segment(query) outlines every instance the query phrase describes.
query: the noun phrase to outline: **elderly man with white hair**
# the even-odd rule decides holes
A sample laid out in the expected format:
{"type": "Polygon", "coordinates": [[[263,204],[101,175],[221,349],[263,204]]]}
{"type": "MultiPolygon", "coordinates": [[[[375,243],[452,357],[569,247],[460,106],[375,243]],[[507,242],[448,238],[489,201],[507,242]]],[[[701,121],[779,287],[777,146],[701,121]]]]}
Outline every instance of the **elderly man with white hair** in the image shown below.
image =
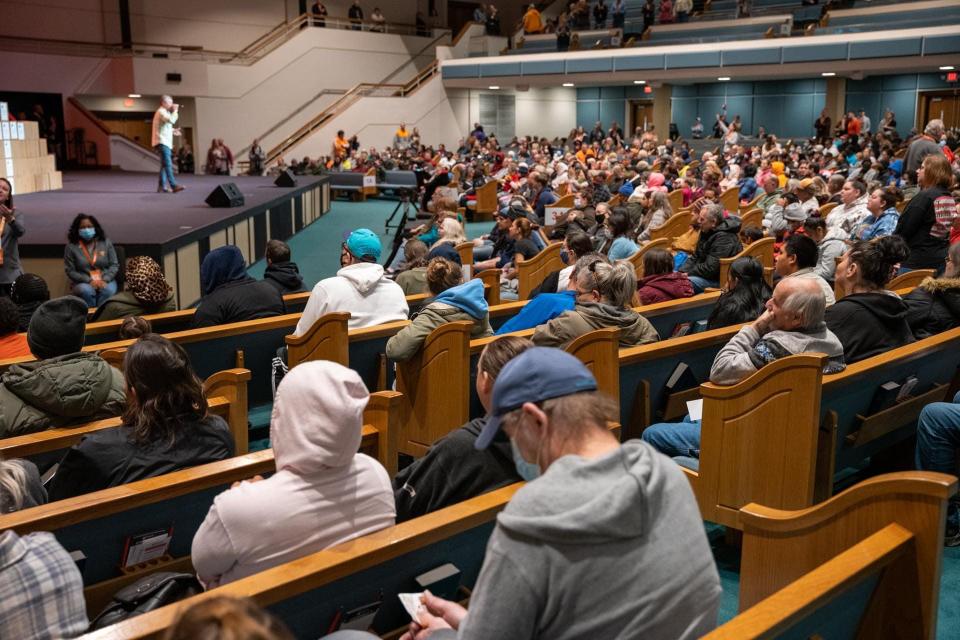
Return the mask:
{"type": "MultiPolygon", "coordinates": [[[[770,363],[783,357],[810,352],[827,354],[828,358],[824,373],[836,373],[844,368],[843,347],[836,335],[828,329],[824,321],[825,297],[819,285],[811,279],[784,278],[778,284],[766,306],[766,311],[755,321],[745,326],[723,347],[714,360],[710,373],[710,382],[722,385],[737,384],[770,363]]],[[[680,423],[661,423],[650,426],[643,432],[642,439],[651,444],[664,454],[684,459],[684,465],[696,466],[700,453],[700,422],[687,419],[680,423]]]]}
{"type": "Polygon", "coordinates": [[[939,142],[944,133],[945,129],[943,121],[939,119],[932,119],[927,124],[922,135],[911,142],[904,159],[904,172],[915,174],[925,157],[932,154],[943,154],[939,142]]]}

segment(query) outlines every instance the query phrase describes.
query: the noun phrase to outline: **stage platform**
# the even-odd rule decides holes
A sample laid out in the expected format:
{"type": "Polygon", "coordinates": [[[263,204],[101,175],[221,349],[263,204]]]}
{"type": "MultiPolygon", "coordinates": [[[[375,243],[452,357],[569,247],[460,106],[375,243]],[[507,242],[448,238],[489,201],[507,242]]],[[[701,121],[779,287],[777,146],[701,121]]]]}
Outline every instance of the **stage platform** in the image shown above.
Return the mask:
{"type": "Polygon", "coordinates": [[[15,204],[25,223],[26,233],[19,244],[25,271],[41,274],[47,280],[53,296],[64,294],[68,287],[62,260],[68,227],[77,213],[84,212],[96,217],[113,243],[127,256],[150,255],[162,265],[169,282],[176,289],[179,307],[188,306],[200,297],[199,264],[210,250],[225,244],[237,244],[250,264],[262,257],[267,239],[275,238],[285,240],[330,210],[329,178],[321,176],[297,176],[297,185],[291,188],[276,187],[268,177],[186,175],[176,177],[185,190],[177,194],[157,193],[157,175],[153,174],[113,171],[65,172],[62,190],[15,196],[15,204]],[[204,201],[215,188],[225,182],[234,182],[245,198],[244,206],[232,208],[210,208],[204,201]]]}

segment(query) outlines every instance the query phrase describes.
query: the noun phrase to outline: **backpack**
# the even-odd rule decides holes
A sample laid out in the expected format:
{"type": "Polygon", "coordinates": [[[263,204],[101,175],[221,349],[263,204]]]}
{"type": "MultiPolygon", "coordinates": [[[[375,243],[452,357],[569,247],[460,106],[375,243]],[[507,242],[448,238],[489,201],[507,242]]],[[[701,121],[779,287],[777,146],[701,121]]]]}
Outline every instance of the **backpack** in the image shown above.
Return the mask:
{"type": "Polygon", "coordinates": [[[139,615],[203,592],[203,587],[192,573],[158,572],[146,576],[125,587],[114,594],[112,600],[91,623],[88,631],[98,630],[139,615]]]}

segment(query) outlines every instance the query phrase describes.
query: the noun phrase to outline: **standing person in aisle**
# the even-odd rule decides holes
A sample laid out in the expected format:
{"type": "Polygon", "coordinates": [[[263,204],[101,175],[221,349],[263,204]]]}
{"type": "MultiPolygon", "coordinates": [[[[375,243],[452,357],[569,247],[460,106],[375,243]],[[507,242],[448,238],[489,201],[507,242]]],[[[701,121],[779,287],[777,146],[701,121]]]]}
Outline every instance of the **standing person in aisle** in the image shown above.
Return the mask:
{"type": "Polygon", "coordinates": [[[154,114],[152,125],[152,146],[160,155],[161,163],[158,186],[158,192],[170,192],[175,193],[185,189],[176,183],[173,171],[172,157],[173,139],[174,135],[179,135],[179,129],[173,128],[179,118],[179,104],[175,104],[171,96],[165,94],[161,99],[160,106],[154,114]]]}
{"type": "Polygon", "coordinates": [[[0,177],[0,297],[6,297],[10,296],[13,283],[22,272],[19,256],[18,240],[25,232],[22,218],[14,207],[12,195],[13,188],[9,180],[0,177]]]}

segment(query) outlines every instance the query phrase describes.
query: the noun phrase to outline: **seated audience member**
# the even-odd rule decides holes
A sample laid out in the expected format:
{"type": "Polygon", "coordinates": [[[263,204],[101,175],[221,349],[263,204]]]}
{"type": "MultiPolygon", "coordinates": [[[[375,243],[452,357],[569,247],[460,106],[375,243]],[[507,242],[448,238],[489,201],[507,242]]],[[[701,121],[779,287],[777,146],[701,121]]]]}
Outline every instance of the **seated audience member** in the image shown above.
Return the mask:
{"type": "Polygon", "coordinates": [[[651,241],[651,231],[660,227],[672,216],[674,212],[670,203],[667,193],[662,191],[648,191],[640,197],[645,198],[647,212],[641,219],[638,229],[637,241],[642,244],[651,241]]]}
{"type": "MultiPolygon", "coordinates": [[[[917,425],[916,466],[923,471],[937,472],[955,476],[957,472],[958,451],[960,453],[960,392],[949,402],[933,402],[922,409],[917,425]]],[[[960,546],[960,502],[955,494],[949,501],[946,526],[945,546],[950,547],[960,546]]]]}
{"type": "Polygon", "coordinates": [[[291,253],[289,245],[281,240],[272,239],[267,242],[265,251],[266,267],[264,274],[264,281],[276,287],[281,294],[294,293],[306,291],[303,280],[296,263],[291,260],[291,253]]]}
{"type": "Polygon", "coordinates": [[[841,191],[841,203],[828,212],[826,219],[828,230],[842,232],[844,239],[851,238],[864,221],[870,214],[867,205],[868,196],[866,185],[857,179],[845,181],[841,191]]]}
{"type": "Polygon", "coordinates": [[[856,242],[844,255],[836,270],[836,281],[845,295],[826,311],[826,322],[843,344],[846,361],[851,364],[915,341],[907,321],[908,309],[906,303],[895,293],[885,290],[885,286],[895,273],[896,266],[908,258],[909,250],[900,236],[886,236],[874,242],[856,242]]]}
{"type": "Polygon", "coordinates": [[[830,283],[834,283],[838,260],[848,248],[845,235],[842,229],[829,230],[825,220],[818,217],[809,217],[804,224],[805,234],[816,242],[818,246],[817,264],[814,268],[814,273],[830,283]]]}
{"type": "Polygon", "coordinates": [[[577,260],[582,256],[594,251],[592,238],[587,234],[580,231],[569,231],[564,239],[561,257],[568,266],[549,274],[540,285],[531,292],[531,300],[544,293],[556,293],[566,291],[577,260]]]}
{"type": "Polygon", "coordinates": [[[564,348],[577,338],[593,330],[611,327],[620,329],[619,346],[626,347],[659,341],[659,335],[647,319],[631,308],[632,301],[637,289],[635,270],[632,264],[623,261],[611,264],[594,256],[577,262],[576,279],[572,284],[576,289],[576,305],[573,310],[565,312],[543,325],[538,326],[532,338],[536,345],[564,348]]]}
{"type": "Polygon", "coordinates": [[[275,287],[263,281],[258,281],[247,275],[244,257],[237,246],[227,245],[213,250],[206,256],[201,264],[201,283],[203,295],[195,312],[192,324],[195,328],[282,315],[286,310],[282,297],[275,287]]]}
{"type": "Polygon", "coordinates": [[[791,222],[803,222],[807,216],[799,202],[799,198],[794,193],[783,193],[774,204],[768,208],[762,223],[772,237],[778,237],[794,228],[791,222]]]}
{"type": "Polygon", "coordinates": [[[924,158],[917,172],[917,181],[921,189],[906,205],[894,233],[904,238],[911,254],[900,267],[908,269],[942,269],[950,240],[951,231],[956,229],[960,219],[956,209],[956,203],[950,191],[951,185],[955,180],[949,161],[942,154],[932,154],[924,158]]]}
{"type": "Polygon", "coordinates": [[[870,241],[880,237],[891,235],[896,228],[899,218],[899,213],[896,207],[902,197],[900,191],[893,185],[888,187],[875,189],[868,199],[867,208],[870,214],[855,231],[852,238],[854,240],[870,241]]]}
{"type": "Polygon", "coordinates": [[[360,228],[351,233],[342,245],[340,259],[341,268],[334,277],[323,279],[315,285],[293,335],[300,336],[307,332],[320,317],[331,312],[345,311],[351,314],[347,327],[354,329],[407,319],[409,310],[405,295],[400,286],[385,276],[383,267],[378,264],[382,249],[379,237],[372,230],[360,228]]]}
{"type": "Polygon", "coordinates": [[[137,339],[152,332],[152,326],[150,322],[141,316],[129,316],[124,318],[118,331],[118,338],[122,340],[131,339],[137,339]]]}
{"type": "Polygon", "coordinates": [[[125,289],[105,301],[94,314],[93,321],[106,321],[136,315],[146,315],[176,310],[175,296],[172,289],[166,281],[159,265],[154,259],[146,256],[138,256],[127,259],[125,267],[125,289]]]}
{"type": "Polygon", "coordinates": [[[510,439],[518,475],[528,480],[498,517],[468,609],[426,593],[422,599],[426,609],[403,638],[409,640],[445,629],[457,629],[457,638],[696,638],[716,625],[721,590],[715,566],[692,491],[679,468],[637,439],[620,444],[607,426],[619,414],[613,401],[598,393],[595,378],[578,359],[555,349],[530,348],[507,363],[494,384],[490,417],[475,445],[484,450],[501,429],[510,439]],[[586,610],[603,615],[583,615],[586,610]]]}
{"type": "Polygon", "coordinates": [[[824,294],[827,307],[831,306],[836,301],[833,289],[823,278],[815,273],[818,257],[818,248],[816,242],[810,237],[800,234],[793,234],[785,241],[782,251],[778,254],[775,264],[775,272],[781,278],[796,278],[813,280],[819,285],[824,294]]]}
{"type": "Polygon", "coordinates": [[[533,232],[532,223],[526,218],[517,218],[512,223],[508,233],[513,241],[513,256],[501,266],[501,298],[507,300],[516,300],[519,283],[518,278],[519,273],[517,265],[520,261],[529,260],[536,256],[540,251],[531,236],[533,232]]]}
{"type": "Polygon", "coordinates": [[[525,216],[525,208],[521,205],[513,205],[500,209],[495,214],[495,226],[487,241],[492,241],[489,258],[482,259],[487,245],[475,247],[475,272],[496,268],[501,269],[514,259],[514,245],[515,241],[511,232],[514,221],[525,216]]]}
{"type": "MultiPolygon", "coordinates": [[[[426,454],[398,473],[393,481],[398,523],[416,517],[522,480],[516,471],[509,438],[502,431],[497,434],[486,449],[478,451],[473,446],[489,419],[485,416],[473,420],[434,443],[426,454]]],[[[509,361],[534,345],[529,339],[513,336],[503,336],[485,346],[479,358],[477,366],[476,391],[485,412],[489,412],[493,387],[499,373],[509,361]]]]}
{"type": "Polygon", "coordinates": [[[429,293],[426,277],[427,271],[427,247],[421,240],[413,238],[407,241],[405,248],[405,262],[401,271],[395,276],[395,281],[401,288],[405,296],[429,293]]]}
{"type": "Polygon", "coordinates": [[[431,293],[436,297],[414,315],[411,322],[388,340],[386,346],[386,357],[400,361],[409,360],[420,350],[427,338],[434,329],[451,322],[462,321],[472,322],[471,338],[480,338],[494,335],[489,323],[489,308],[484,296],[483,281],[474,278],[461,285],[462,273],[460,265],[445,258],[438,257],[430,260],[427,269],[427,282],[431,293]]]}
{"type": "Polygon", "coordinates": [[[763,314],[772,291],[764,276],[763,265],[754,257],[740,257],[731,264],[727,283],[708,319],[707,328],[714,329],[755,320],[763,314]]]}
{"type": "Polygon", "coordinates": [[[42,304],[50,299],[50,294],[46,283],[40,276],[30,273],[23,273],[15,280],[11,292],[11,299],[17,304],[19,317],[18,332],[26,332],[33,314],[42,304]]]}
{"type": "MultiPolygon", "coordinates": [[[[829,357],[824,373],[838,372],[844,368],[844,350],[837,336],[828,329],[824,321],[825,301],[818,285],[810,280],[796,279],[784,279],[779,282],[762,315],[749,325],[742,327],[718,353],[711,368],[709,380],[715,384],[728,385],[737,384],[758,371],[765,365],[783,357],[809,352],[824,353],[829,357]]],[[[679,423],[662,423],[653,425],[644,430],[642,439],[670,457],[700,459],[700,421],[685,420],[679,423]]]]}
{"type": "Polygon", "coordinates": [[[430,248],[432,250],[443,244],[448,245],[455,249],[456,246],[467,241],[462,224],[456,218],[450,217],[445,217],[439,226],[439,234],[437,239],[430,248]]]}
{"type": "MultiPolygon", "coordinates": [[[[86,632],[89,622],[87,617],[82,576],[74,560],[50,532],[35,532],[20,536],[11,528],[0,533],[0,617],[0,627],[4,638],[29,639],[66,638],[76,637],[86,632]]],[[[36,470],[23,465],[21,461],[0,461],[0,513],[10,513],[37,505],[39,498],[45,498],[36,470]]]]}
{"type": "Polygon", "coordinates": [[[902,299],[907,305],[907,321],[915,338],[919,340],[950,329],[960,325],[960,243],[955,243],[949,249],[946,261],[946,269],[940,278],[928,278],[902,299]]]}
{"type": "Polygon", "coordinates": [[[0,378],[0,437],[6,438],[119,415],[125,407],[125,385],[122,374],[96,354],[81,351],[83,346],[88,308],[80,298],[67,296],[49,301],[40,306],[34,314],[27,333],[28,344],[36,361],[11,366],[0,378]]]}
{"type": "Polygon", "coordinates": [[[17,306],[10,298],[0,297],[0,360],[31,356],[26,333],[18,333],[19,315],[17,306]]]}
{"type": "Polygon", "coordinates": [[[643,257],[643,270],[644,276],[638,282],[637,297],[640,305],[645,305],[677,299],[691,297],[693,293],[693,287],[685,273],[674,271],[674,260],[672,254],[668,251],[658,248],[647,251],[643,257]]]}
{"type": "Polygon", "coordinates": [[[628,259],[636,253],[639,249],[636,243],[629,237],[630,227],[629,219],[624,209],[617,206],[607,217],[604,223],[608,233],[612,240],[607,253],[608,259],[612,261],[628,259]]]}
{"type": "Polygon", "coordinates": [[[249,599],[223,595],[208,598],[188,606],[180,611],[177,618],[164,636],[164,640],[294,640],[294,636],[279,619],[249,599]]]}
{"type": "Polygon", "coordinates": [[[101,430],[85,436],[67,452],[49,485],[50,500],[59,500],[161,475],[189,467],[225,459],[234,456],[234,437],[224,419],[209,413],[201,382],[191,368],[188,357],[182,347],[161,336],[152,334],[142,338],[129,347],[124,357],[123,371],[127,386],[127,403],[122,426],[101,430]]]}
{"type": "Polygon", "coordinates": [[[732,257],[741,251],[742,247],[738,235],[740,224],[739,218],[735,217],[724,219],[722,205],[708,205],[703,208],[693,226],[699,230],[699,237],[693,252],[679,269],[688,275],[696,293],[702,293],[706,287],[719,287],[720,259],[732,257]]]}
{"type": "Polygon", "coordinates": [[[116,276],[119,270],[118,260],[113,244],[106,236],[98,221],[92,216],[81,213],[75,217],[68,231],[68,242],[65,246],[64,257],[65,272],[71,284],[72,293],[85,301],[89,307],[97,307],[111,297],[117,292],[116,276]]]}
{"type": "Polygon", "coordinates": [[[761,239],[765,236],[762,228],[754,225],[749,225],[745,227],[742,227],[738,235],[744,247],[748,246],[761,239]]]}
{"type": "Polygon", "coordinates": [[[799,183],[795,192],[804,214],[804,218],[811,216],[818,215],[820,206],[815,194],[815,182],[813,178],[804,178],[799,183]]]}
{"type": "Polygon", "coordinates": [[[244,481],[217,496],[193,540],[191,558],[198,577],[209,589],[395,524],[395,510],[392,489],[386,470],[375,460],[359,452],[364,411],[370,396],[358,373],[330,361],[311,361],[290,369],[277,389],[270,426],[270,436],[276,462],[276,473],[267,479],[244,481]]]}

